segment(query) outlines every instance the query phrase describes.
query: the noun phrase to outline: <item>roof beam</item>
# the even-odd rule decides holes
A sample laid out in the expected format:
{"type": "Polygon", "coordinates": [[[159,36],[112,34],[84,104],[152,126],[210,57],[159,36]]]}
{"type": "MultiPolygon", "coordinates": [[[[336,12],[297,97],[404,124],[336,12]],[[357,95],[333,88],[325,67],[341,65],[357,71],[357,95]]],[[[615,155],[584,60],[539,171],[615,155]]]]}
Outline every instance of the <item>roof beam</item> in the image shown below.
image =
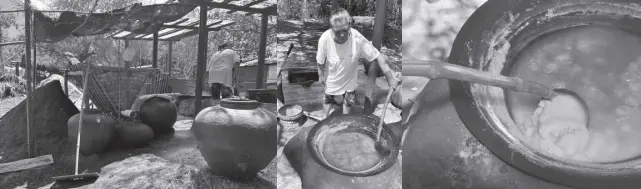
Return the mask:
{"type": "MultiPolygon", "coordinates": [[[[113,38],[111,39],[120,40],[132,40],[149,41],[153,41],[153,38],[149,39],[143,38],[113,38]]],[[[178,41],[181,39],[160,39],[159,37],[158,41],[178,41]]]]}
{"type": "MultiPolygon", "coordinates": [[[[163,25],[164,28],[168,28],[185,29],[191,29],[198,30],[198,27],[194,26],[187,26],[171,25],[163,25]]],[[[211,24],[208,25],[211,26],[224,22],[223,21],[223,20],[216,20],[216,21],[211,23],[211,24]]]]}
{"type": "MultiPolygon", "coordinates": [[[[245,5],[242,6],[245,7],[249,8],[254,5],[264,2],[266,1],[264,0],[258,0],[251,2],[245,5]]],[[[229,13],[227,14],[233,13],[239,10],[230,10],[226,12],[229,13]]]]}
{"type": "MultiPolygon", "coordinates": [[[[219,31],[221,28],[229,26],[235,24],[235,22],[233,21],[227,21],[226,23],[222,23],[209,28],[208,31],[219,31]]],[[[182,38],[194,35],[199,31],[197,30],[192,30],[187,32],[166,38],[167,39],[182,38]]]]}
{"type": "Polygon", "coordinates": [[[16,45],[20,44],[24,44],[26,42],[22,41],[13,41],[15,42],[10,42],[0,43],[0,47],[3,46],[16,45]]]}
{"type": "Polygon", "coordinates": [[[242,11],[252,13],[256,13],[263,14],[263,13],[271,15],[277,15],[276,6],[277,5],[273,5],[265,8],[255,8],[242,6],[234,5],[226,3],[213,2],[209,2],[208,5],[210,9],[218,8],[231,10],[238,11],[242,11]]]}

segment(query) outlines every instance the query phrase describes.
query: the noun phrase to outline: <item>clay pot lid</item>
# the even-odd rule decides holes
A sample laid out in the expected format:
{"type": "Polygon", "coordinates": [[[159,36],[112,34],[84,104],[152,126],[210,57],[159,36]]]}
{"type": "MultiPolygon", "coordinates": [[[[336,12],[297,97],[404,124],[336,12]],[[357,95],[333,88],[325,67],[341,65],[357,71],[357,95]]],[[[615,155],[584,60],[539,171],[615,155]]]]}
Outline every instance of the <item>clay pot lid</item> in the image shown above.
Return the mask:
{"type": "Polygon", "coordinates": [[[261,105],[258,101],[245,98],[241,97],[231,97],[229,98],[221,99],[220,106],[225,108],[234,109],[240,109],[247,110],[256,109],[261,105]]]}

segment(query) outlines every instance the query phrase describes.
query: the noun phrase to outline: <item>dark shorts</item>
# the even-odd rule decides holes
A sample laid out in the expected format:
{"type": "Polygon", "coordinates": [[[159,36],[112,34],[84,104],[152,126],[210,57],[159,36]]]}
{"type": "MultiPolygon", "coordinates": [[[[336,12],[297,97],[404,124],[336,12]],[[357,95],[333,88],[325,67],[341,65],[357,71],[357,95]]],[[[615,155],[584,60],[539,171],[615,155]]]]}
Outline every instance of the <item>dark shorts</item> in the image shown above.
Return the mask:
{"type": "Polygon", "coordinates": [[[333,104],[340,105],[344,104],[347,106],[351,106],[355,104],[355,91],[349,91],[351,92],[347,92],[342,95],[331,95],[325,94],[324,101],[325,104],[333,104]]]}
{"type": "Polygon", "coordinates": [[[213,98],[214,99],[227,98],[232,96],[232,92],[231,88],[220,83],[212,83],[211,86],[211,91],[213,98]]]}

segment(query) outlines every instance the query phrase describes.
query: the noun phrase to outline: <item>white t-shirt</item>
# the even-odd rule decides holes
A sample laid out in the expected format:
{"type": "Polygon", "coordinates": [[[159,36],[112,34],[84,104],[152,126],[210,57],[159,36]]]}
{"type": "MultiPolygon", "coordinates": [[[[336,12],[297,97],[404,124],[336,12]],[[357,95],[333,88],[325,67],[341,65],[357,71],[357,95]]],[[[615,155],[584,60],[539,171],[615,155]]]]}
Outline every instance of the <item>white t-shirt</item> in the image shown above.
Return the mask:
{"type": "Polygon", "coordinates": [[[229,87],[232,87],[233,75],[232,70],[235,62],[241,61],[239,55],[234,51],[230,49],[225,49],[225,50],[217,52],[212,56],[208,62],[208,68],[209,74],[208,83],[221,83],[229,87]]]}
{"type": "Polygon", "coordinates": [[[318,43],[318,49],[316,59],[318,64],[326,67],[327,73],[325,93],[329,95],[341,95],[348,91],[355,91],[358,86],[358,60],[361,58],[365,59],[370,62],[375,60],[381,53],[359,32],[351,27],[351,34],[348,41],[342,44],[338,44],[333,40],[331,29],[324,32],[321,36],[318,43]]]}

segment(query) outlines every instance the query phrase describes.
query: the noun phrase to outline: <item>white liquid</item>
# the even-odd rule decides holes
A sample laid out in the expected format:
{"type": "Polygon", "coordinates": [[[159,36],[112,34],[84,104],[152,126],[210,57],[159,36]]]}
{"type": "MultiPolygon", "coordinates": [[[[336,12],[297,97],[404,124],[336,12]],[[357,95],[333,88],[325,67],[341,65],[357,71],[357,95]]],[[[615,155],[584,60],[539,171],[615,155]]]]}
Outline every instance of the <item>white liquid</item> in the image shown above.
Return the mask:
{"type": "Polygon", "coordinates": [[[567,88],[577,93],[588,104],[590,116],[588,130],[580,129],[581,121],[576,119],[569,119],[574,102],[558,99],[546,103],[547,108],[540,113],[547,116],[546,121],[538,120],[542,123],[532,123],[531,117],[540,100],[539,96],[523,93],[507,92],[508,106],[514,120],[522,129],[526,136],[523,140],[535,148],[557,157],[580,161],[595,162],[608,162],[625,160],[641,155],[641,79],[641,38],[616,28],[590,26],[566,29],[541,37],[524,49],[516,60],[511,75],[553,86],[567,88]]]}

